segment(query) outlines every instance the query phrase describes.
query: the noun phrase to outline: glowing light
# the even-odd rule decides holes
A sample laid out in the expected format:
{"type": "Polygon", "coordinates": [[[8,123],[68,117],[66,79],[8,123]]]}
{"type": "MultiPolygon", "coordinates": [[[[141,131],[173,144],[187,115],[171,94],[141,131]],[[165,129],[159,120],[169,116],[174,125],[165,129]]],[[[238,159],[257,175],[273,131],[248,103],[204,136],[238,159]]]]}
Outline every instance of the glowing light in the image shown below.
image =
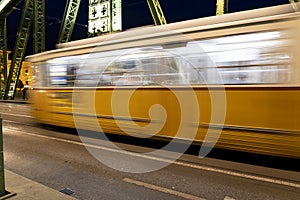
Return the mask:
{"type": "Polygon", "coordinates": [[[88,30],[90,34],[106,33],[107,32],[122,31],[122,27],[121,0],[100,0],[102,1],[94,0],[90,0],[89,5],[89,26],[88,30]]]}

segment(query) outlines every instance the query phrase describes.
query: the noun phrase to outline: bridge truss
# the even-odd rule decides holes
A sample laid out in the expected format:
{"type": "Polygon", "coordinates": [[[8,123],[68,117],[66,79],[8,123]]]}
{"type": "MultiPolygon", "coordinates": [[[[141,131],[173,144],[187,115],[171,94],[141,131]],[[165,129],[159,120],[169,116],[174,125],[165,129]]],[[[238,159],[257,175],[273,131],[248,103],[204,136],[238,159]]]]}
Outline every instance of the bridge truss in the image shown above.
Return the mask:
{"type": "Polygon", "coordinates": [[[14,99],[16,90],[16,88],[25,54],[31,27],[33,23],[34,43],[34,53],[38,53],[45,50],[45,28],[44,24],[45,16],[45,0],[25,0],[20,23],[13,53],[13,57],[9,71],[7,75],[7,49],[6,16],[22,1],[20,0],[3,0],[8,3],[1,8],[0,13],[0,21],[1,25],[0,34],[0,47],[3,53],[2,58],[0,62],[1,69],[0,90],[1,88],[0,98],[7,99],[14,99]]]}
{"type": "MultiPolygon", "coordinates": [[[[33,23],[34,53],[44,52],[45,48],[45,0],[25,0],[24,7],[22,13],[21,23],[20,23],[13,53],[13,57],[9,72],[8,73],[7,60],[7,48],[6,17],[22,0],[0,0],[0,99],[14,99],[17,85],[24,58],[29,35],[33,23]]],[[[58,43],[62,43],[70,41],[81,0],[67,0],[65,11],[60,30],[58,41],[58,43]]],[[[159,25],[168,24],[158,0],[147,0],[148,5],[152,15],[155,25],[159,25]]],[[[216,0],[216,14],[218,15],[223,14],[228,12],[228,0],[216,0]]],[[[290,0],[290,2],[296,10],[300,10],[296,3],[300,1],[300,0],[290,0]]]]}

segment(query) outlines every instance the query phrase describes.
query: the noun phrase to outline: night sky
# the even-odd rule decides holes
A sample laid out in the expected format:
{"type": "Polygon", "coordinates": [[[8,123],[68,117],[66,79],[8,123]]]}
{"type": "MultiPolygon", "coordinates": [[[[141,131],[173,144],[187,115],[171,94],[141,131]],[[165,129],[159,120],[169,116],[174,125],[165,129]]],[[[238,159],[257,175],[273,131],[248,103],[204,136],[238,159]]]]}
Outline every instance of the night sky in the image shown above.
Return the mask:
{"type": "MultiPolygon", "coordinates": [[[[159,0],[167,21],[169,23],[215,15],[216,5],[216,0],[159,0]]],[[[141,26],[152,25],[153,21],[146,0],[123,0],[123,8],[122,12],[123,18],[123,30],[141,26]]],[[[66,0],[45,0],[46,4],[46,20],[45,24],[46,28],[46,50],[54,49],[57,39],[65,7],[66,0]]],[[[245,1],[241,0],[229,0],[229,13],[265,7],[289,3],[289,0],[249,0],[245,1]]],[[[88,0],[82,0],[76,23],[72,37],[72,40],[82,39],[87,37],[88,5],[88,0]]],[[[13,51],[14,42],[19,24],[23,4],[21,3],[16,10],[13,11],[7,18],[8,49],[13,51]]],[[[28,50],[26,54],[32,54],[32,37],[29,42],[28,50]]]]}

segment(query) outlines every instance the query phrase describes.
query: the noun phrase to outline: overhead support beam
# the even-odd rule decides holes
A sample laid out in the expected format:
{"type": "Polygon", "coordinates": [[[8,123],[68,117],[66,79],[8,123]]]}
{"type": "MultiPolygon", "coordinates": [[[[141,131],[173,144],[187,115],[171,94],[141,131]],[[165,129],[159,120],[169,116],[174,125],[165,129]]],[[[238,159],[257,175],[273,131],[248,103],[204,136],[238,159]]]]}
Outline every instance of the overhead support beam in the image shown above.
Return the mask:
{"type": "Polygon", "coordinates": [[[34,53],[40,53],[44,51],[45,51],[45,0],[34,0],[34,22],[33,27],[34,49],[34,53]]]}
{"type": "Polygon", "coordinates": [[[28,41],[30,30],[33,18],[34,0],[25,0],[25,2],[21,18],[21,20],[19,28],[17,35],[12,62],[9,72],[5,87],[5,90],[4,99],[14,99],[15,95],[16,87],[19,77],[22,65],[22,63],[24,59],[26,48],[28,41]]]}
{"type": "Polygon", "coordinates": [[[166,20],[163,12],[159,2],[158,0],[147,0],[148,5],[152,15],[155,25],[160,25],[167,24],[167,21],[166,20]]]}
{"type": "Polygon", "coordinates": [[[60,30],[58,41],[58,43],[64,43],[70,41],[71,37],[74,27],[76,19],[80,4],[81,0],[68,0],[67,3],[66,9],[65,10],[63,19],[60,30]]]}
{"type": "Polygon", "coordinates": [[[4,88],[7,78],[7,37],[6,22],[6,18],[0,18],[0,56],[0,98],[1,100],[4,94],[4,88]]]}
{"type": "Polygon", "coordinates": [[[23,0],[0,0],[0,18],[7,16],[14,8],[15,7],[23,0]]]}
{"type": "Polygon", "coordinates": [[[216,15],[220,15],[224,14],[228,12],[228,0],[217,0],[216,7],[216,15]]]}
{"type": "Polygon", "coordinates": [[[7,11],[7,8],[12,5],[13,2],[14,4],[14,0],[0,0],[0,14],[5,13],[3,12],[7,11]]]}

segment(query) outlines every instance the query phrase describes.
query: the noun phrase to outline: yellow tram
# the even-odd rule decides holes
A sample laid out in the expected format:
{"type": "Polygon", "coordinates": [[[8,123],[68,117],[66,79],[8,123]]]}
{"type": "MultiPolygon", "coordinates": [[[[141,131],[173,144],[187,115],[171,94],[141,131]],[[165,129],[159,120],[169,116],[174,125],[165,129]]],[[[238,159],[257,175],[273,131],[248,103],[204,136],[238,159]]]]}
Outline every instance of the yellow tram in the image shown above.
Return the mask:
{"type": "Polygon", "coordinates": [[[198,19],[165,25],[158,27],[148,27],[61,44],[58,49],[26,57],[32,63],[34,86],[32,93],[32,101],[33,113],[37,120],[47,124],[98,131],[101,126],[101,132],[133,135],[137,137],[175,138],[200,142],[206,138],[209,129],[220,130],[220,134],[215,134],[216,146],[221,148],[295,158],[300,158],[300,17],[300,13],[294,11],[291,5],[278,6],[198,19]],[[188,118],[187,123],[196,134],[189,133],[189,127],[177,134],[184,117],[188,118]],[[157,112],[152,113],[151,109],[159,104],[157,112]],[[197,99],[189,103],[189,97],[197,99]],[[218,120],[213,117],[220,116],[218,120]],[[185,102],[180,102],[183,97],[185,102]]]}

